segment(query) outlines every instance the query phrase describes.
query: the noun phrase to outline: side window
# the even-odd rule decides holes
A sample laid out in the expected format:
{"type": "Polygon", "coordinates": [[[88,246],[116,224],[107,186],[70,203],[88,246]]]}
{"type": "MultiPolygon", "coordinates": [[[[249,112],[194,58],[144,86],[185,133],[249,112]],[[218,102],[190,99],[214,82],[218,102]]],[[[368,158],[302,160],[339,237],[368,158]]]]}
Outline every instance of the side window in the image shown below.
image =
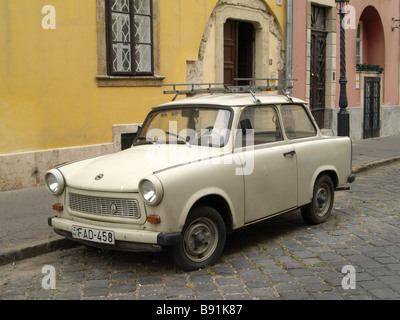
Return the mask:
{"type": "Polygon", "coordinates": [[[283,139],[278,117],[275,108],[271,106],[267,106],[263,107],[247,107],[242,113],[239,120],[237,140],[236,141],[236,147],[241,147],[237,145],[242,143],[242,146],[256,145],[280,141],[284,140],[283,139]],[[241,134],[242,139],[239,138],[241,134]]]}
{"type": "Polygon", "coordinates": [[[299,105],[284,105],[281,107],[282,117],[284,127],[286,134],[289,139],[296,139],[315,136],[317,132],[315,127],[312,122],[309,116],[303,107],[299,105]]]}

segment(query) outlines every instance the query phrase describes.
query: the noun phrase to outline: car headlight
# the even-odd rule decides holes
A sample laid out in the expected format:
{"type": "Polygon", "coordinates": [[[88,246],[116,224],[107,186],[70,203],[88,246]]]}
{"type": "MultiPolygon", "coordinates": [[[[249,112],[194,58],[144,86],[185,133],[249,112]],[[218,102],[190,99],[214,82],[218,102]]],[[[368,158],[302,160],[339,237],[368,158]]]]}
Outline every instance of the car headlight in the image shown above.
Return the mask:
{"type": "Polygon", "coordinates": [[[65,185],[65,181],[63,176],[60,171],[56,169],[52,169],[46,173],[44,178],[46,187],[52,194],[56,195],[60,195],[64,190],[65,185]]]}
{"type": "Polygon", "coordinates": [[[161,183],[156,177],[152,176],[152,177],[147,178],[140,181],[139,186],[139,191],[141,196],[146,203],[153,206],[157,205],[161,202],[163,195],[163,188],[161,183]]]}

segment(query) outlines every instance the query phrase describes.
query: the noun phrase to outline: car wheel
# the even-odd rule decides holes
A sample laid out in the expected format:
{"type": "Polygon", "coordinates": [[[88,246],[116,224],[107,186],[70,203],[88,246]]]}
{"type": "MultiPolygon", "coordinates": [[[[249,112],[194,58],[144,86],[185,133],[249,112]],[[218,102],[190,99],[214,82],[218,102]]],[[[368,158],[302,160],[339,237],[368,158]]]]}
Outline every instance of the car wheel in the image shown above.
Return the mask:
{"type": "Polygon", "coordinates": [[[203,205],[192,210],[188,217],[182,233],[182,240],[180,244],[173,247],[173,256],[176,264],[186,271],[196,270],[216,263],[220,257],[224,248],[226,239],[226,229],[225,224],[221,216],[215,209],[203,205]]]}
{"type": "Polygon", "coordinates": [[[314,188],[313,193],[313,197],[312,202],[301,210],[304,220],[309,223],[315,225],[325,222],[328,218],[332,210],[334,201],[334,186],[331,178],[327,175],[323,175],[317,179],[314,188]]]}

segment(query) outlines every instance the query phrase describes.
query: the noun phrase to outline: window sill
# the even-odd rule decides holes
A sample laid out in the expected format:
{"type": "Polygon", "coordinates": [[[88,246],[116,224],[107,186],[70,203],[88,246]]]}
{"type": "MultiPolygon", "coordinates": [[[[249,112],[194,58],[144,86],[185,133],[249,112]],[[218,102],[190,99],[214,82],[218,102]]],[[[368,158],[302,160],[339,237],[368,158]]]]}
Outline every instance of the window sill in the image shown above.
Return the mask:
{"type": "Polygon", "coordinates": [[[135,77],[115,76],[101,75],[97,75],[96,79],[97,81],[98,87],[152,87],[161,86],[162,82],[165,78],[164,76],[139,76],[135,77]]]}

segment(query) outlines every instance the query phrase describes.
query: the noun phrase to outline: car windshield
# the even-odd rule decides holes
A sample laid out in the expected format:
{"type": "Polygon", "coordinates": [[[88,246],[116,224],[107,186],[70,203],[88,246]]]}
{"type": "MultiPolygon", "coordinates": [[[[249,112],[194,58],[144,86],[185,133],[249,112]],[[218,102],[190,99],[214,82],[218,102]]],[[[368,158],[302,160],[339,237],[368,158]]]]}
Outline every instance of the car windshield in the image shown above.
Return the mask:
{"type": "Polygon", "coordinates": [[[156,144],[181,144],[212,147],[221,147],[225,146],[229,139],[231,111],[227,109],[217,108],[193,107],[181,107],[183,108],[165,109],[151,112],[143,125],[142,129],[137,137],[134,145],[149,143],[156,144]]]}

